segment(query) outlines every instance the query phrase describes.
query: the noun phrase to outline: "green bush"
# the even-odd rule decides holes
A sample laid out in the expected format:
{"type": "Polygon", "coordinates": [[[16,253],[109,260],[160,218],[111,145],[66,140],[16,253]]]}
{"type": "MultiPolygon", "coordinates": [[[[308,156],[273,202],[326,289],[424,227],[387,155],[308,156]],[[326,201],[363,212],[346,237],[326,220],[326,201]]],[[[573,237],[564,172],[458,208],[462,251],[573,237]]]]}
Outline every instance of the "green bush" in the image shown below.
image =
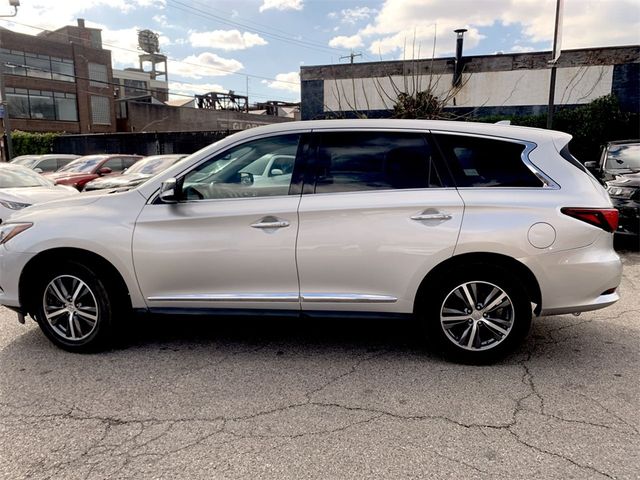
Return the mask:
{"type": "MultiPolygon", "coordinates": [[[[603,145],[609,141],[627,139],[637,139],[640,134],[640,119],[637,113],[622,112],[618,100],[614,95],[607,95],[599,98],[586,105],[577,107],[557,107],[553,121],[553,128],[571,134],[573,138],[570,144],[571,151],[581,161],[594,161],[598,159],[603,145]]],[[[542,128],[546,128],[546,114],[541,115],[521,116],[492,116],[472,118],[471,120],[492,123],[502,120],[510,120],[513,125],[525,126],[542,128]]]]}
{"type": "Polygon", "coordinates": [[[36,133],[20,131],[12,131],[13,156],[33,154],[45,154],[52,153],[54,139],[61,134],[55,133],[36,133]]]}

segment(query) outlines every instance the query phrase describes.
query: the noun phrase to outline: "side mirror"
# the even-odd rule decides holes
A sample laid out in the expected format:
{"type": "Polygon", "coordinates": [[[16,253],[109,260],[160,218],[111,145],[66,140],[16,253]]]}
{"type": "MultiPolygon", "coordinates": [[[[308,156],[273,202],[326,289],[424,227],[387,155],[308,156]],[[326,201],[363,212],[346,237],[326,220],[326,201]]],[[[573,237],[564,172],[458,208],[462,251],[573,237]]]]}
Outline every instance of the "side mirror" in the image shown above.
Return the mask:
{"type": "Polygon", "coordinates": [[[159,196],[160,200],[164,203],[177,203],[179,195],[179,190],[178,183],[176,178],[170,178],[161,183],[159,196]]]}
{"type": "Polygon", "coordinates": [[[253,185],[254,181],[254,177],[253,174],[246,172],[241,172],[239,173],[240,179],[240,184],[244,186],[249,186],[253,185]]]}
{"type": "Polygon", "coordinates": [[[283,170],[275,168],[270,171],[270,176],[277,176],[282,175],[284,174],[283,170]]]}
{"type": "Polygon", "coordinates": [[[112,173],[112,169],[108,167],[102,167],[96,172],[100,175],[107,175],[111,173],[112,173]]]}
{"type": "Polygon", "coordinates": [[[44,172],[43,171],[41,168],[35,168],[34,170],[35,172],[40,174],[44,172]]]}

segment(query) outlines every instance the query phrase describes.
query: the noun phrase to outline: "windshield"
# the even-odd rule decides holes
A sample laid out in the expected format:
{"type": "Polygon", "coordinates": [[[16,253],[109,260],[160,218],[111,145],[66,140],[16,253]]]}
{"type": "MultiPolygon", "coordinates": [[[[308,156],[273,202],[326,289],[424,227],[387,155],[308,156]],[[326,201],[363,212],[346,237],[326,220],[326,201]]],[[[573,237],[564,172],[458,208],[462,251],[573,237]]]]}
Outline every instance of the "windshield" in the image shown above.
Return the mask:
{"type": "Polygon", "coordinates": [[[57,171],[59,172],[84,172],[89,173],[107,156],[103,155],[92,155],[90,156],[85,156],[71,162],[62,168],[57,171]]]}
{"type": "Polygon", "coordinates": [[[53,186],[52,183],[37,173],[24,167],[6,167],[0,168],[0,188],[23,188],[21,187],[53,186]]]}
{"type": "Polygon", "coordinates": [[[608,150],[606,164],[605,168],[609,170],[614,170],[618,169],[623,170],[640,170],[640,144],[629,144],[627,145],[611,145],[608,150]]]}
{"type": "Polygon", "coordinates": [[[150,156],[137,162],[124,173],[128,174],[137,174],[154,175],[166,169],[182,158],[184,158],[184,155],[173,155],[171,156],[163,155],[157,156],[150,156]]]}
{"type": "Polygon", "coordinates": [[[10,163],[18,165],[22,165],[31,168],[37,161],[39,157],[37,156],[20,156],[15,158],[10,162],[10,163]]]}

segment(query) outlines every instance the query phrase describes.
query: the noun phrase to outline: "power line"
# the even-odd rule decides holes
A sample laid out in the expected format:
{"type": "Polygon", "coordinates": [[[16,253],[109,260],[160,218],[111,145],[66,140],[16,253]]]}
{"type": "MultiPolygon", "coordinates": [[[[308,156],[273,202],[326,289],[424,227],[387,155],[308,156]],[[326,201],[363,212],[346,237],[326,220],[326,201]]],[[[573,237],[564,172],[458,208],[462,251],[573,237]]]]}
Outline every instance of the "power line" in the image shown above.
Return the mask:
{"type": "MultiPolygon", "coordinates": [[[[77,80],[85,80],[94,83],[98,83],[107,86],[114,86],[120,88],[124,87],[120,83],[93,79],[89,77],[67,74],[28,65],[24,64],[16,64],[9,62],[4,62],[3,65],[10,68],[23,68],[26,70],[33,70],[45,73],[54,73],[59,76],[73,78],[77,80]]],[[[167,89],[167,93],[174,96],[179,96],[187,98],[194,98],[194,95],[191,95],[180,93],[167,89]]],[[[287,99],[257,94],[251,95],[255,97],[284,100],[287,99]]],[[[93,92],[75,89],[77,92],[91,94],[97,94],[100,92],[93,92]]],[[[152,94],[152,89],[144,89],[148,94],[152,94]]],[[[187,82],[179,82],[196,86],[198,85],[187,82]]],[[[115,101],[124,100],[127,98],[116,98],[115,101]]],[[[20,76],[14,74],[5,72],[5,74],[20,76]]],[[[62,92],[66,94],[71,92],[62,92]]],[[[20,87],[11,87],[14,88],[22,88],[20,87]]]]}
{"type": "MultiPolygon", "coordinates": [[[[181,64],[202,68],[206,68],[220,72],[224,72],[230,74],[247,77],[296,85],[300,83],[283,80],[279,80],[275,78],[252,74],[239,72],[231,70],[204,64],[198,64],[175,59],[167,56],[167,60],[169,60],[181,64]]],[[[18,25],[43,31],[50,32],[50,30],[44,28],[18,22],[0,19],[6,22],[13,23],[18,25]]],[[[103,45],[119,50],[131,52],[138,54],[140,53],[139,51],[102,42],[103,45]]],[[[68,35],[72,38],[83,40],[80,36],[68,35]]]]}
{"type": "Polygon", "coordinates": [[[223,24],[235,27],[240,27],[255,33],[260,33],[272,39],[296,45],[325,53],[330,52],[343,52],[343,50],[313,42],[306,41],[288,36],[281,35],[273,33],[238,22],[233,21],[198,8],[184,3],[178,0],[167,0],[169,7],[203,18],[212,19],[223,24]]]}

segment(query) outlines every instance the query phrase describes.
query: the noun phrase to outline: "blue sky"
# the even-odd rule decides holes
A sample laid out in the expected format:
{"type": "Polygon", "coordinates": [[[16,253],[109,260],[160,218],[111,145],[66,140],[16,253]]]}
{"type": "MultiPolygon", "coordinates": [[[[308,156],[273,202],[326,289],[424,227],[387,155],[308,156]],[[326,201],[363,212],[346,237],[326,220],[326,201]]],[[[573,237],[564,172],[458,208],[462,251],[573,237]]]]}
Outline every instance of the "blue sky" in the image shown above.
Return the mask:
{"type": "MultiPolygon", "coordinates": [[[[213,90],[222,91],[232,90],[244,94],[248,88],[251,102],[270,100],[298,101],[299,97],[298,71],[301,65],[331,64],[348,61],[340,58],[354,51],[363,54],[354,61],[373,61],[415,56],[426,58],[431,56],[435,33],[437,57],[451,55],[455,47],[454,28],[465,27],[469,29],[465,44],[465,54],[492,54],[496,52],[523,52],[551,49],[555,0],[214,0],[22,0],[18,15],[14,20],[2,18],[1,26],[32,34],[74,23],[77,17],[85,18],[89,26],[102,28],[105,47],[111,49],[115,68],[136,66],[137,29],[150,29],[160,34],[161,49],[169,58],[170,91],[175,98],[213,90]]],[[[565,0],[563,48],[634,44],[640,44],[640,0],[565,0]]]]}

